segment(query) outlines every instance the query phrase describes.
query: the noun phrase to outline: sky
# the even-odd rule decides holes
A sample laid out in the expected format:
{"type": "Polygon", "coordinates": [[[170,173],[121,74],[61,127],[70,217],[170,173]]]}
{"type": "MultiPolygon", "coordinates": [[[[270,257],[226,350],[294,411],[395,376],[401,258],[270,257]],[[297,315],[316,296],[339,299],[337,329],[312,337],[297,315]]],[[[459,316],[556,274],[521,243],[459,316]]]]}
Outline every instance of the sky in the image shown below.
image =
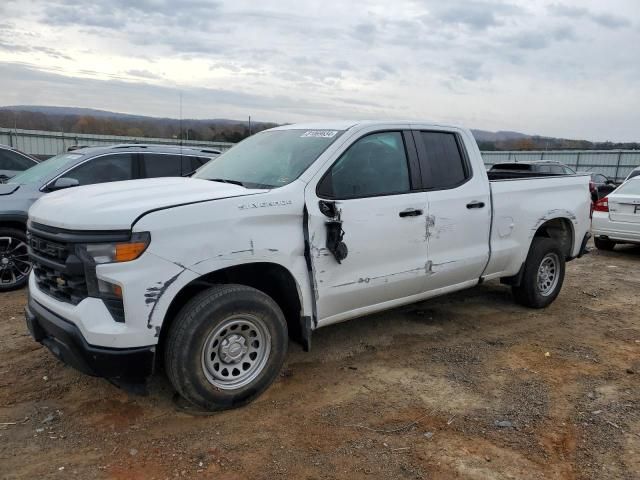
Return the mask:
{"type": "Polygon", "coordinates": [[[278,123],[335,119],[415,119],[456,124],[486,130],[511,130],[534,134],[599,141],[640,141],[640,0],[525,1],[513,0],[360,0],[356,2],[329,0],[229,1],[205,0],[1,0],[0,5],[0,105],[46,105],[87,107],[133,114],[178,118],[181,94],[184,118],[247,118],[278,123]]]}

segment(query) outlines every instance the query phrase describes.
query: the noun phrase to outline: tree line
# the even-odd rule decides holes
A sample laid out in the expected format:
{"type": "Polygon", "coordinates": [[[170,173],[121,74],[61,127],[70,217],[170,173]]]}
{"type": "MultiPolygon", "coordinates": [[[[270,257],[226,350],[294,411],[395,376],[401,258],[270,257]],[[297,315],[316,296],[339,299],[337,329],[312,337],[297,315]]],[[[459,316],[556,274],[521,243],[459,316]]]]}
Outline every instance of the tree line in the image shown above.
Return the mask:
{"type": "MultiPolygon", "coordinates": [[[[0,127],[73,133],[127,136],[141,138],[164,138],[203,141],[220,141],[237,143],[253,133],[276,126],[276,123],[254,122],[249,126],[248,122],[217,119],[207,120],[156,118],[139,116],[102,113],[98,115],[78,114],[67,114],[22,110],[5,109],[0,109],[0,127]]],[[[581,150],[598,149],[640,149],[640,142],[596,142],[537,136],[521,136],[517,138],[489,140],[484,138],[478,140],[479,148],[484,151],[517,150],[558,150],[577,149],[581,150]]]]}
{"type": "Polygon", "coordinates": [[[248,122],[224,120],[198,120],[188,119],[182,120],[145,117],[125,116],[62,115],[39,112],[6,110],[2,109],[0,113],[0,127],[36,130],[54,131],[68,133],[111,135],[136,137],[185,139],[186,140],[238,142],[253,133],[276,126],[278,124],[260,122],[252,123],[250,128],[248,122]]]}

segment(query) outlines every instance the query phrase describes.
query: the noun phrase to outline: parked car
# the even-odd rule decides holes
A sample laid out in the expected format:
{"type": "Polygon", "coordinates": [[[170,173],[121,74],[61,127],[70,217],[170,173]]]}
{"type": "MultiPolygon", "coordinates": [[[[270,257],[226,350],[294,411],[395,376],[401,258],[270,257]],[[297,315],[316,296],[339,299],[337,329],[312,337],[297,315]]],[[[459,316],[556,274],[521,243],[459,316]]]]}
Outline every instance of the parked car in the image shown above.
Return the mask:
{"type": "Polygon", "coordinates": [[[612,180],[608,178],[604,175],[599,173],[591,172],[585,172],[591,176],[590,189],[592,197],[593,202],[605,197],[617,188],[617,184],[612,180]]]}
{"type": "Polygon", "coordinates": [[[18,150],[8,146],[0,144],[0,183],[2,183],[13,177],[18,173],[28,169],[38,164],[38,161],[34,158],[18,150]]]}
{"type": "Polygon", "coordinates": [[[632,170],[626,178],[625,181],[640,175],[640,165],[632,170]]]}
{"type": "Polygon", "coordinates": [[[190,402],[206,409],[224,409],[246,404],[266,389],[278,375],[286,356],[289,333],[309,349],[312,331],[330,324],[467,288],[495,278],[511,286],[517,302],[538,309],[551,304],[562,289],[566,262],[583,254],[589,235],[590,202],[587,176],[556,176],[492,182],[470,130],[423,123],[375,122],[286,125],[253,135],[198,171],[193,178],[163,178],[89,186],[50,194],[35,202],[29,213],[30,248],[34,265],[25,320],[33,336],[63,361],[87,373],[106,377],[117,383],[143,382],[154,370],[157,354],[177,391],[190,402]]]}
{"type": "Polygon", "coordinates": [[[495,178],[518,178],[527,175],[535,174],[539,176],[560,175],[576,175],[575,171],[562,163],[555,161],[519,161],[515,162],[506,162],[494,164],[490,169],[495,178]]]}
{"type": "Polygon", "coordinates": [[[49,192],[77,186],[131,179],[168,176],[180,176],[192,173],[198,168],[219,154],[219,151],[175,146],[145,145],[115,145],[103,147],[84,148],[70,153],[64,153],[44,161],[18,174],[4,184],[0,184],[0,292],[20,287],[27,283],[30,266],[27,254],[26,226],[28,209],[35,200],[49,192]]]}
{"type": "Polygon", "coordinates": [[[616,244],[640,244],[640,175],[628,180],[606,197],[601,199],[595,204],[592,221],[592,230],[596,247],[603,250],[613,250],[616,244]]]}

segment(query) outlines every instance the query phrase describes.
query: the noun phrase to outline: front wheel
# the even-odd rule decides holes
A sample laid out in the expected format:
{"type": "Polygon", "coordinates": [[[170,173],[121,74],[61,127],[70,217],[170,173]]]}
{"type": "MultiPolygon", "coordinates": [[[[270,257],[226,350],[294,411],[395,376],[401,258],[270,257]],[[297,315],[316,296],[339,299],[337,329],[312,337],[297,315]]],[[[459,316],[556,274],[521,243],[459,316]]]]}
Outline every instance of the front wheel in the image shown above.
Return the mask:
{"type": "Polygon", "coordinates": [[[544,308],[553,302],[561,290],[565,274],[565,258],[556,241],[549,238],[536,237],[533,241],[525,263],[523,275],[520,285],[513,287],[513,293],[517,302],[525,306],[533,308],[544,308]]]}
{"type": "Polygon", "coordinates": [[[170,381],[181,396],[195,405],[206,410],[222,410],[237,407],[250,402],[266,390],[277,377],[285,360],[288,343],[287,323],[279,306],[267,295],[253,288],[240,285],[217,285],[197,295],[183,307],[169,330],[165,353],[165,366],[170,381]]]}
{"type": "Polygon", "coordinates": [[[21,288],[27,283],[29,274],[31,270],[31,264],[29,260],[26,233],[20,230],[12,228],[0,228],[0,292],[21,288]]]}

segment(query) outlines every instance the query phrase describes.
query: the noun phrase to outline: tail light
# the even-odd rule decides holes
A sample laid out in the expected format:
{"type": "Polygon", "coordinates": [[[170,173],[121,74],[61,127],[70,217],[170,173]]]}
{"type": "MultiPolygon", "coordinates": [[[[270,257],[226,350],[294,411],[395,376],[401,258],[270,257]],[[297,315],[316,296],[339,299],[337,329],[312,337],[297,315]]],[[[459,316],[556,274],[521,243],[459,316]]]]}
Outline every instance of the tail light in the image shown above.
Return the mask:
{"type": "Polygon", "coordinates": [[[609,198],[604,197],[596,202],[594,206],[594,211],[603,212],[609,212],[608,199],[609,198]]]}

